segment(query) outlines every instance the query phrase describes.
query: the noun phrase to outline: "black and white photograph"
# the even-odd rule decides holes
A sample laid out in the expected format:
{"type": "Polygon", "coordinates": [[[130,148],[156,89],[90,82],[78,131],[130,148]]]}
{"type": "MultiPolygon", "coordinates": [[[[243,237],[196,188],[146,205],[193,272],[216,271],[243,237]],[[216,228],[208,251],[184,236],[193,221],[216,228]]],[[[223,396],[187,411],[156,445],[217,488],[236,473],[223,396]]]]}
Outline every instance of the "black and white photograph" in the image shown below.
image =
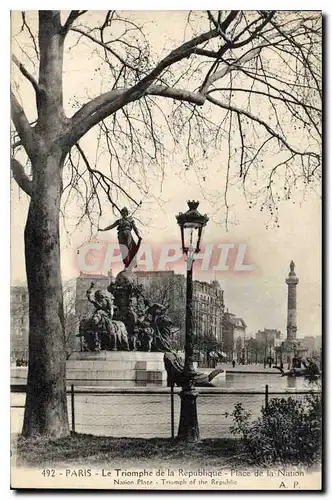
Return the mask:
{"type": "Polygon", "coordinates": [[[322,93],[323,14],[318,10],[203,10],[142,9],[133,5],[130,10],[11,10],[10,45],[10,449],[11,489],[202,491],[322,491],[323,350],[322,343],[322,93]]]}

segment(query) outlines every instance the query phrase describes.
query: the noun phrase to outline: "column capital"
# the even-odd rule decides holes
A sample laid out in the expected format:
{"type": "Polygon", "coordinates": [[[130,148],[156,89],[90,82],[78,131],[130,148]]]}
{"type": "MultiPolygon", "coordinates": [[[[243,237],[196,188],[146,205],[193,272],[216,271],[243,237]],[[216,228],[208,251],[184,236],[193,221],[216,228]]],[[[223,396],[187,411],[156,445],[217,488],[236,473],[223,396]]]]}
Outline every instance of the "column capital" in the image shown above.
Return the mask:
{"type": "Polygon", "coordinates": [[[287,285],[292,285],[296,286],[299,282],[299,279],[295,276],[289,276],[285,281],[287,285]]]}
{"type": "Polygon", "coordinates": [[[296,275],[295,270],[295,264],[293,260],[290,263],[290,270],[288,276],[285,280],[287,285],[297,285],[299,282],[299,280],[296,275]]]}

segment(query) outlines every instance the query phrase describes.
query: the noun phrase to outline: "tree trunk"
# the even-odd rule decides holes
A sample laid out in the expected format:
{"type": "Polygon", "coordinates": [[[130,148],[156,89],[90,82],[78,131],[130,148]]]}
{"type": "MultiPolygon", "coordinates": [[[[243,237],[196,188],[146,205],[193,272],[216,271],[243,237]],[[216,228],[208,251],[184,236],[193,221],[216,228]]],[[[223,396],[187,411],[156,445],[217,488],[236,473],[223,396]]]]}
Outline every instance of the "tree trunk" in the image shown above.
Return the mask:
{"type": "Polygon", "coordinates": [[[40,435],[51,437],[61,437],[69,434],[66,393],[66,354],[60,259],[59,220],[62,179],[63,155],[60,150],[54,151],[49,147],[49,151],[39,154],[32,163],[34,175],[33,189],[25,231],[25,251],[26,267],[29,296],[29,320],[30,324],[29,345],[29,363],[26,401],[22,434],[25,436],[40,435]]]}

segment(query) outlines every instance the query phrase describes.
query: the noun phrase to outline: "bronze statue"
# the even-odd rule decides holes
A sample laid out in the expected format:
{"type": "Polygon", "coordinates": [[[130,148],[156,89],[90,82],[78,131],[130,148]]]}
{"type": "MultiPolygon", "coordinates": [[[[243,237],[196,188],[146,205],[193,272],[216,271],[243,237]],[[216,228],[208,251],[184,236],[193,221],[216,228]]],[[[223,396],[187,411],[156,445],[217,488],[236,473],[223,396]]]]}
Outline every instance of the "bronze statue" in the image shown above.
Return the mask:
{"type": "Polygon", "coordinates": [[[87,291],[86,294],[89,301],[94,305],[96,310],[101,310],[105,312],[110,319],[112,319],[114,312],[113,297],[107,294],[101,290],[94,290],[95,285],[92,281],[90,287],[87,291]]]}
{"type": "Polygon", "coordinates": [[[171,319],[166,313],[167,307],[161,304],[151,302],[145,298],[143,287],[135,281],[134,273],[129,270],[123,270],[117,275],[115,282],[111,282],[107,289],[110,294],[104,291],[95,290],[93,282],[86,293],[88,300],[94,305],[95,309],[92,316],[81,321],[78,335],[84,338],[85,348],[92,351],[105,350],[138,350],[147,352],[154,351],[171,352],[170,340],[172,323],[171,319]]]}
{"type": "Polygon", "coordinates": [[[79,326],[79,333],[75,336],[82,337],[83,341],[81,347],[82,351],[101,351],[101,345],[100,336],[99,334],[105,327],[103,319],[100,314],[95,312],[91,317],[81,319],[79,326]]]}
{"type": "Polygon", "coordinates": [[[164,351],[168,352],[172,350],[169,341],[170,341],[171,327],[173,323],[169,316],[166,313],[167,307],[161,304],[157,303],[149,304],[147,300],[148,305],[145,316],[149,320],[151,325],[154,330],[153,350],[160,351],[164,351]]]}
{"type": "Polygon", "coordinates": [[[135,328],[135,348],[146,352],[150,352],[154,338],[154,331],[149,321],[143,317],[139,317],[137,321],[135,328]]]}
{"type": "Polygon", "coordinates": [[[129,267],[133,260],[136,255],[141,243],[142,239],[133,218],[129,216],[129,210],[125,207],[120,211],[121,215],[121,218],[116,220],[114,223],[104,228],[99,228],[98,231],[107,231],[117,227],[118,236],[118,240],[122,254],[125,269],[129,268],[129,267]],[[133,230],[139,240],[136,243],[132,235],[133,230]]]}
{"type": "Polygon", "coordinates": [[[93,314],[90,319],[90,327],[93,327],[95,324],[95,328],[100,334],[98,338],[97,350],[102,348],[101,341],[101,336],[104,331],[110,339],[112,332],[111,322],[113,315],[114,310],[113,305],[113,301],[111,297],[106,295],[103,291],[99,290],[95,291],[93,281],[90,286],[86,293],[88,300],[94,305],[95,309],[93,314]]]}
{"type": "Polygon", "coordinates": [[[321,377],[321,372],[317,363],[309,358],[307,360],[303,359],[300,359],[300,363],[298,366],[294,366],[290,369],[285,371],[282,367],[276,365],[272,367],[280,371],[282,377],[286,376],[290,378],[295,377],[299,377],[303,376],[303,377],[312,381],[317,380],[321,377]]]}
{"type": "Polygon", "coordinates": [[[92,283],[86,293],[88,300],[94,305],[95,309],[91,317],[83,319],[80,323],[78,336],[83,337],[85,344],[84,346],[86,350],[94,351],[107,350],[117,350],[118,347],[125,350],[129,350],[129,346],[126,328],[122,322],[118,321],[113,321],[114,308],[113,301],[113,297],[101,290],[94,290],[94,283],[92,283]]]}
{"type": "MultiPolygon", "coordinates": [[[[184,362],[182,359],[172,352],[166,352],[164,355],[164,362],[165,368],[167,372],[167,383],[169,386],[175,384],[173,385],[181,386],[185,383],[186,379],[184,375],[184,362]]],[[[224,370],[220,368],[216,368],[208,374],[202,372],[198,372],[194,374],[193,381],[193,385],[200,387],[213,387],[212,381],[216,376],[224,372],[224,370]]]]}

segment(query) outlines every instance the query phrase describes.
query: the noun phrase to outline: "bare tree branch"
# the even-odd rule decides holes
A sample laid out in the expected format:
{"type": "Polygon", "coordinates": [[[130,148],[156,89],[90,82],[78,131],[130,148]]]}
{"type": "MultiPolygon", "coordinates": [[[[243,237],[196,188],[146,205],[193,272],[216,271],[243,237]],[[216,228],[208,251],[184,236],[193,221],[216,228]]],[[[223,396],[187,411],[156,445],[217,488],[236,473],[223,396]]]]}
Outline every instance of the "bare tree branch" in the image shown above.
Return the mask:
{"type": "Polygon", "coordinates": [[[132,201],[139,207],[139,203],[134,200],[126,191],[126,190],[113,180],[106,175],[99,171],[91,167],[87,158],[83,150],[79,144],[75,144],[82,157],[85,163],[90,174],[97,178],[98,182],[107,195],[108,199],[112,206],[114,206],[120,213],[120,208],[115,204],[110,195],[110,185],[113,184],[129,198],[132,201]]]}
{"type": "Polygon", "coordinates": [[[14,63],[19,69],[24,76],[29,80],[33,87],[37,95],[40,91],[40,89],[36,80],[28,71],[25,67],[17,58],[13,53],[12,58],[12,60],[14,63]]]}
{"type": "MultiPolygon", "coordinates": [[[[221,147],[232,157],[228,163],[229,179],[226,189],[231,189],[240,177],[249,197],[253,177],[248,174],[255,170],[260,173],[265,154],[276,157],[276,163],[282,165],[286,148],[290,153],[286,168],[296,170],[296,161],[304,179],[319,174],[320,108],[319,80],[320,72],[319,34],[320,30],[319,15],[265,11],[249,12],[226,11],[191,13],[186,26],[184,42],[179,42],[161,58],[149,44],[148,33],[132,16],[108,10],[93,24],[86,17],[86,23],[73,24],[83,11],[72,11],[67,20],[59,29],[72,30],[73,49],[83,36],[92,47],[91,53],[101,60],[96,70],[101,82],[101,95],[93,94],[82,106],[76,111],[82,96],[70,98],[75,110],[71,119],[65,120],[57,139],[68,151],[93,126],[98,125],[95,167],[83,150],[68,158],[69,175],[66,195],[81,189],[90,206],[87,217],[100,212],[104,200],[120,205],[129,194],[134,201],[141,192],[145,199],[151,198],[148,179],[160,174],[162,186],[166,153],[185,154],[184,166],[186,170],[195,169],[203,192],[205,175],[200,171],[198,158],[207,159],[212,144],[215,152],[221,147]],[[231,144],[227,141],[231,119],[231,144]],[[224,109],[224,114],[213,110],[214,106],[224,109]],[[263,117],[259,111],[263,107],[266,112],[263,117]]],[[[13,144],[20,144],[15,136],[13,144]]]]}
{"type": "Polygon", "coordinates": [[[199,48],[195,48],[193,51],[193,53],[199,55],[214,58],[218,58],[219,56],[219,51],[206,50],[206,49],[199,48]]]}
{"type": "MultiPolygon", "coordinates": [[[[249,94],[256,94],[261,95],[266,97],[270,97],[276,100],[280,101],[284,103],[288,103],[307,108],[307,109],[311,109],[319,113],[321,110],[315,106],[310,105],[312,104],[306,103],[305,105],[298,100],[291,94],[289,94],[292,99],[287,99],[286,97],[282,97],[277,95],[272,95],[266,92],[262,91],[254,90],[253,88],[247,89],[249,88],[236,88],[232,87],[231,92],[243,92],[249,94]]],[[[227,87],[215,87],[208,91],[207,94],[210,94],[214,92],[221,92],[231,90],[227,87]]],[[[279,93],[287,95],[286,91],[278,89],[276,89],[279,93]]],[[[269,82],[267,85],[272,88],[273,88],[269,82]]],[[[256,81],[259,81],[258,77],[256,81]]]]}
{"type": "Polygon", "coordinates": [[[68,32],[72,25],[75,20],[82,15],[88,11],[86,10],[81,10],[83,11],[77,10],[72,10],[69,15],[63,27],[63,31],[62,29],[63,34],[65,34],[68,32]]]}
{"type": "MultiPolygon", "coordinates": [[[[166,69],[176,63],[190,56],[198,45],[217,37],[219,34],[219,28],[201,34],[186,42],[179,46],[158,63],[152,71],[131,88],[126,90],[119,96],[114,99],[114,94],[106,93],[102,99],[98,97],[87,105],[93,110],[92,114],[82,117],[79,111],[72,119],[72,123],[73,133],[71,134],[73,143],[77,142],[89,129],[105,118],[124,106],[128,103],[140,98],[144,94],[154,81],[166,69]]],[[[236,16],[238,11],[232,11],[221,25],[224,32],[236,16]]]]}
{"type": "Polygon", "coordinates": [[[19,103],[13,92],[11,90],[11,103],[12,119],[18,134],[26,151],[29,156],[33,155],[35,148],[34,143],[35,135],[30,125],[22,107],[19,103]]]}
{"type": "Polygon", "coordinates": [[[93,42],[99,45],[116,57],[123,65],[136,72],[140,72],[139,68],[133,66],[122,58],[119,54],[111,48],[111,47],[95,38],[89,34],[78,28],[71,28],[71,32],[72,31],[76,32],[89,39],[93,42]]]}
{"type": "MultiPolygon", "coordinates": [[[[210,86],[216,81],[221,79],[225,76],[230,72],[238,69],[242,66],[254,59],[264,48],[269,46],[274,38],[281,36],[279,32],[272,31],[270,34],[264,37],[264,41],[257,46],[249,49],[246,53],[242,55],[231,63],[226,65],[223,69],[214,73],[206,80],[204,84],[201,88],[201,93],[205,94],[210,86]]],[[[292,30],[297,29],[303,24],[303,21],[300,21],[295,29],[293,26],[292,30]]]]}
{"type": "MultiPolygon", "coordinates": [[[[124,107],[128,102],[128,93],[130,90],[125,89],[121,90],[117,89],[103,94],[92,101],[83,106],[80,111],[75,114],[72,119],[72,126],[70,132],[65,136],[63,136],[64,141],[68,141],[72,144],[85,134],[89,129],[111,114],[124,107]]],[[[197,92],[193,92],[183,89],[176,89],[164,86],[150,85],[143,94],[170,98],[175,100],[184,101],[199,105],[203,105],[205,101],[204,96],[197,92]]],[[[138,93],[131,96],[130,102],[140,99],[142,94],[138,93]]]]}
{"type": "Polygon", "coordinates": [[[27,195],[31,196],[32,192],[32,180],[27,176],[21,163],[16,159],[12,157],[11,160],[11,169],[13,174],[13,178],[14,178],[18,185],[27,195]]]}
{"type": "Polygon", "coordinates": [[[34,49],[36,56],[37,59],[39,59],[39,54],[35,37],[29,25],[26,20],[25,10],[21,12],[22,20],[22,31],[25,27],[26,28],[32,41],[34,49]]]}
{"type": "Polygon", "coordinates": [[[210,102],[220,107],[237,113],[245,116],[251,120],[251,121],[256,122],[263,126],[269,134],[279,141],[282,144],[290,151],[296,155],[303,156],[312,156],[319,160],[319,155],[313,151],[309,151],[301,152],[295,149],[279,134],[269,125],[262,119],[243,109],[241,109],[227,103],[222,102],[209,95],[207,98],[210,102]]]}

